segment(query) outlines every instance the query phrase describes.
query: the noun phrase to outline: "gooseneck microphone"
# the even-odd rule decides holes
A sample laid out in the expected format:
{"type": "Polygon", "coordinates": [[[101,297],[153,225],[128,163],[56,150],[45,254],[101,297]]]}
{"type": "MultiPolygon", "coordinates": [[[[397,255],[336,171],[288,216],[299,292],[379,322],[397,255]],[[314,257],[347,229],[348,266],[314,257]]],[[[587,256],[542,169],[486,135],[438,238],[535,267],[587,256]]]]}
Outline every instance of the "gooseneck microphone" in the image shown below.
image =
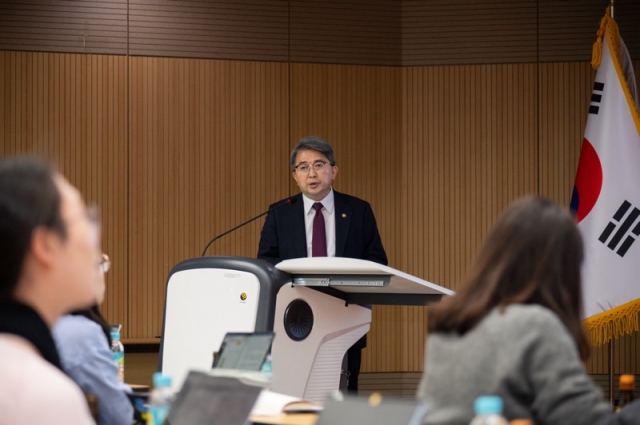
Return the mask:
{"type": "Polygon", "coordinates": [[[204,249],[201,256],[205,256],[206,251],[213,242],[230,233],[263,216],[283,206],[288,205],[294,204],[298,198],[289,197],[281,203],[254,217],[226,231],[216,236],[210,240],[204,249]]]}

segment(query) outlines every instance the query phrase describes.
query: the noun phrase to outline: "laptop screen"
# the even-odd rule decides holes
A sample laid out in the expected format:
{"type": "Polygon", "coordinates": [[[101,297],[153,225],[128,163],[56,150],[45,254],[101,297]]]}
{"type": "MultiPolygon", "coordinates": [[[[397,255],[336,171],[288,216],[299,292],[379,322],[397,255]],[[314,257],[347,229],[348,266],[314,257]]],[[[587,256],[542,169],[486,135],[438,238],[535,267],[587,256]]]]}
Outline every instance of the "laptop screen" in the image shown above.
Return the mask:
{"type": "Polygon", "coordinates": [[[256,371],[260,370],[270,350],[274,335],[272,332],[263,332],[259,333],[227,333],[225,336],[218,352],[214,357],[214,361],[212,367],[215,369],[230,369],[256,371]]]}
{"type": "Polygon", "coordinates": [[[247,424],[247,419],[262,389],[258,387],[243,384],[238,379],[211,376],[201,372],[190,371],[182,388],[176,396],[164,425],[200,425],[205,424],[228,425],[240,425],[247,424]]]}

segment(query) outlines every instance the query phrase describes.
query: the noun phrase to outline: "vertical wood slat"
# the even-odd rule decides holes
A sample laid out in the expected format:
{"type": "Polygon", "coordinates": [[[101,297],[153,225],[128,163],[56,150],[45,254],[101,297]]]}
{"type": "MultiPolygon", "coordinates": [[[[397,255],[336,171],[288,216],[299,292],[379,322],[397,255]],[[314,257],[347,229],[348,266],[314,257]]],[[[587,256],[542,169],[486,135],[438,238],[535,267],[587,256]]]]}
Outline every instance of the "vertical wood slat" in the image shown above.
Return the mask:
{"type": "Polygon", "coordinates": [[[0,52],[0,115],[2,143],[0,149],[1,156],[30,154],[52,161],[71,182],[78,187],[88,202],[95,202],[102,209],[103,249],[113,259],[113,268],[106,276],[107,291],[102,310],[108,320],[118,324],[126,319],[129,258],[126,228],[126,215],[129,204],[127,187],[126,102],[125,58],[115,56],[77,55],[42,53],[0,52]]]}
{"type": "Polygon", "coordinates": [[[402,233],[408,236],[405,240],[405,262],[407,271],[454,290],[458,287],[482,240],[499,214],[511,201],[524,194],[537,192],[538,171],[536,113],[536,65],[473,66],[409,68],[403,69],[404,93],[403,139],[406,145],[402,168],[405,193],[402,233]]]}
{"type": "MultiPolygon", "coordinates": [[[[199,255],[210,238],[265,210],[269,204],[288,195],[287,139],[288,68],[285,64],[150,58],[131,58],[131,160],[130,165],[131,205],[129,219],[131,230],[130,305],[131,339],[148,340],[161,332],[166,280],[172,267],[180,261],[199,255]]],[[[208,251],[207,255],[234,255],[255,257],[262,221],[259,220],[214,243],[208,251]]]]}

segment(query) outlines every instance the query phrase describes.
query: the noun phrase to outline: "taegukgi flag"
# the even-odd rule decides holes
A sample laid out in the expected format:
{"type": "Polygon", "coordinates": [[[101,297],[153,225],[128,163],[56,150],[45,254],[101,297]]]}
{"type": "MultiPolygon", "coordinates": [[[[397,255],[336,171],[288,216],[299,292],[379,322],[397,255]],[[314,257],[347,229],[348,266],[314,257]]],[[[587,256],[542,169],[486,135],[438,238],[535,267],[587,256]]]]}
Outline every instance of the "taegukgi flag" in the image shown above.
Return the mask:
{"type": "Polygon", "coordinates": [[[607,13],[603,19],[594,48],[593,66],[597,69],[571,204],[585,243],[585,259],[582,272],[586,323],[591,332],[593,344],[597,346],[608,342],[611,338],[638,330],[638,315],[640,311],[640,122],[634,73],[628,52],[620,36],[617,24],[607,13]]]}

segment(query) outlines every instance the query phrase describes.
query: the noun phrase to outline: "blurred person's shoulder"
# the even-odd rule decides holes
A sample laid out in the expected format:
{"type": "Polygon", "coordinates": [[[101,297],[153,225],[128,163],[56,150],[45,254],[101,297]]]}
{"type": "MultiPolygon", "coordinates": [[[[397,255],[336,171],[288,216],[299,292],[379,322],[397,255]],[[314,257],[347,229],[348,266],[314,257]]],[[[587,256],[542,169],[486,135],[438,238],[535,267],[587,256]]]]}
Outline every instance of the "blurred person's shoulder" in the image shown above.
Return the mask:
{"type": "Polygon", "coordinates": [[[59,338],[57,337],[71,338],[81,340],[88,338],[95,335],[102,335],[102,328],[97,323],[92,320],[80,315],[73,315],[66,315],[60,318],[54,327],[53,331],[54,337],[59,338]]]}
{"type": "Polygon", "coordinates": [[[545,307],[537,305],[512,304],[505,307],[497,307],[486,317],[481,326],[486,327],[500,333],[502,338],[517,340],[526,340],[530,342],[538,337],[547,336],[551,334],[562,335],[568,333],[555,313],[545,307]]]}
{"type": "Polygon", "coordinates": [[[86,424],[93,423],[90,416],[85,399],[81,391],[63,372],[43,359],[32,344],[19,336],[4,334],[0,334],[0,354],[3,360],[0,364],[0,395],[0,409],[3,413],[3,422],[15,424],[52,423],[63,423],[86,424]]]}
{"type": "Polygon", "coordinates": [[[493,310],[490,316],[493,320],[505,322],[515,325],[527,326],[536,325],[548,326],[550,327],[561,326],[561,323],[557,315],[547,308],[539,305],[527,304],[511,304],[505,307],[499,307],[493,310]]]}

